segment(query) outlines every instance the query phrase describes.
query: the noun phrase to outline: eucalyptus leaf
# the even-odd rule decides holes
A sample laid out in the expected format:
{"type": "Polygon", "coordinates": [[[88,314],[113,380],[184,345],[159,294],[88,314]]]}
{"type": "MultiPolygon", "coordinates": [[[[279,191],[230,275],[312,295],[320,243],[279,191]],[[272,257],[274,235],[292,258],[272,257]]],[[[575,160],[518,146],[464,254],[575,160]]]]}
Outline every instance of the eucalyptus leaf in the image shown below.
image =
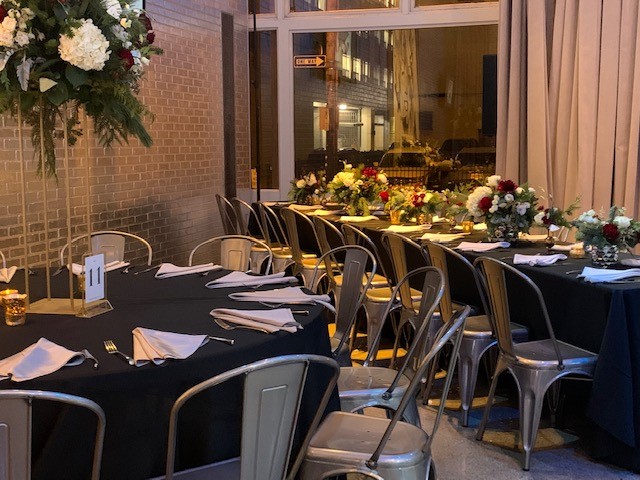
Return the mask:
{"type": "Polygon", "coordinates": [[[67,11],[62,4],[56,2],[53,8],[54,12],[54,14],[59,23],[64,23],[67,17],[67,11]]]}
{"type": "Polygon", "coordinates": [[[69,64],[66,65],[65,71],[65,75],[67,79],[74,88],[78,88],[79,86],[88,84],[89,75],[86,71],[69,64]]]}
{"type": "Polygon", "coordinates": [[[58,83],[57,85],[49,90],[45,94],[47,99],[54,105],[58,106],[67,101],[69,97],[67,88],[64,83],[58,83]]]}

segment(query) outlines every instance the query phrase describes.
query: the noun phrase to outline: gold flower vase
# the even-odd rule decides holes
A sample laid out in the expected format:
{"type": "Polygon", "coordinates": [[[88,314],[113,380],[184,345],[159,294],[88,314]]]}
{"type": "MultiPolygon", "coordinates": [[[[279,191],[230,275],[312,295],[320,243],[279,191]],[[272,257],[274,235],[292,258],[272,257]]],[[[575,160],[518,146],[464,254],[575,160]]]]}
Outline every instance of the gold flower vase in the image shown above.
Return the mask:
{"type": "Polygon", "coordinates": [[[389,213],[390,223],[393,225],[397,225],[401,224],[402,211],[400,210],[390,210],[389,213]]]}

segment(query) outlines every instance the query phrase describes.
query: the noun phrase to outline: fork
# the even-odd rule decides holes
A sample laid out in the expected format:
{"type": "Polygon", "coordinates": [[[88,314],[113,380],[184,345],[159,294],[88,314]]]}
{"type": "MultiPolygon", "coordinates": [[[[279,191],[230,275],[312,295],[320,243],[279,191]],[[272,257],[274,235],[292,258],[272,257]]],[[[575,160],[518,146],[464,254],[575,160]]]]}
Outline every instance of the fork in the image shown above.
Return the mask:
{"type": "Polygon", "coordinates": [[[135,265],[131,265],[130,263],[125,269],[121,270],[121,274],[128,274],[131,269],[135,268],[135,265]]]}
{"type": "Polygon", "coordinates": [[[136,365],[134,359],[129,356],[118,350],[116,346],[112,340],[106,340],[103,342],[106,350],[109,354],[118,354],[124,358],[130,366],[136,365]]]}
{"type": "Polygon", "coordinates": [[[257,331],[269,334],[273,333],[265,329],[257,327],[242,325],[231,325],[227,323],[218,317],[214,317],[215,323],[225,330],[245,329],[257,331]]]}

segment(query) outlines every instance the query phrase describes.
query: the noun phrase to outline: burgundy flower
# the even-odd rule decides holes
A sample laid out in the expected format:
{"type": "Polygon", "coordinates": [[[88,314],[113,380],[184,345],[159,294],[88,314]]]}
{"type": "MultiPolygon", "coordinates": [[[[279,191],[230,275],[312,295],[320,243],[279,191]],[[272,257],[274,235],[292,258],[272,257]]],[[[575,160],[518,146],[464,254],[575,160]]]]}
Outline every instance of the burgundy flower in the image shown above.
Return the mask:
{"type": "Polygon", "coordinates": [[[127,49],[121,48],[117,53],[121,60],[122,60],[125,70],[130,70],[131,68],[134,64],[134,59],[132,53],[127,49]]]}
{"type": "Polygon", "coordinates": [[[378,172],[377,171],[374,167],[367,167],[363,169],[362,175],[366,177],[376,177],[378,172]]]}
{"type": "Polygon", "coordinates": [[[603,230],[603,234],[606,240],[610,243],[614,243],[618,238],[620,234],[619,231],[618,227],[614,224],[604,224],[602,230],[603,230]]]}
{"type": "Polygon", "coordinates": [[[503,180],[499,182],[497,187],[499,191],[501,191],[507,193],[514,192],[517,187],[518,187],[513,181],[509,180],[503,180]]]}
{"type": "Polygon", "coordinates": [[[153,44],[155,39],[155,33],[153,32],[148,32],[146,37],[147,41],[149,44],[153,44]]]}
{"type": "Polygon", "coordinates": [[[480,200],[478,205],[481,210],[488,211],[492,206],[492,198],[487,196],[485,197],[484,197],[480,200]]]}
{"type": "Polygon", "coordinates": [[[545,209],[544,211],[545,215],[542,217],[542,221],[544,225],[549,225],[551,224],[551,220],[549,217],[549,209],[545,209]]]}
{"type": "Polygon", "coordinates": [[[382,201],[387,202],[389,199],[389,195],[388,191],[385,190],[380,192],[379,195],[382,201]]]}
{"type": "Polygon", "coordinates": [[[6,9],[3,5],[0,5],[0,22],[2,22],[7,15],[8,13],[6,9]]]}
{"type": "Polygon", "coordinates": [[[145,13],[141,13],[138,17],[139,21],[144,25],[147,31],[152,31],[153,29],[151,21],[147,15],[145,13]]]}
{"type": "Polygon", "coordinates": [[[538,211],[540,211],[544,210],[544,207],[541,205],[540,204],[537,208],[538,211]]]}

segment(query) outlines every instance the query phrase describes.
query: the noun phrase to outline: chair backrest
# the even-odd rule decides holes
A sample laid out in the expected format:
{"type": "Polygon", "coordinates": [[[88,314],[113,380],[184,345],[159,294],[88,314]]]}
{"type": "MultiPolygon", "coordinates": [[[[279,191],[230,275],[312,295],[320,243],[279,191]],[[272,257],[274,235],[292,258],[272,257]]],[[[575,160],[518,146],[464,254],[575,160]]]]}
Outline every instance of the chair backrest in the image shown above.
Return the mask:
{"type": "Polygon", "coordinates": [[[22,480],[31,478],[32,411],[33,405],[33,400],[40,400],[53,401],[80,407],[90,410],[97,416],[97,426],[94,444],[93,464],[91,479],[99,480],[106,420],[105,414],[101,407],[91,400],[77,396],[54,392],[22,390],[5,390],[0,392],[0,480],[22,480]]]}
{"type": "Polygon", "coordinates": [[[293,260],[298,264],[302,264],[303,256],[303,251],[301,247],[299,232],[299,227],[305,226],[306,233],[311,234],[311,238],[306,238],[307,242],[311,244],[311,250],[320,252],[320,244],[313,222],[304,214],[291,208],[282,208],[281,215],[284,220],[293,260]]]}
{"type": "Polygon", "coordinates": [[[342,275],[341,292],[345,292],[339,296],[339,302],[336,306],[336,329],[334,336],[338,341],[333,353],[340,364],[344,366],[350,365],[349,338],[359,310],[364,300],[376,270],[376,261],[372,253],[361,246],[348,245],[335,248],[320,257],[317,262],[311,285],[315,285],[318,278],[326,272],[330,282],[335,286],[334,276],[338,273],[342,275]],[[344,259],[341,263],[337,262],[336,257],[344,255],[344,259]],[[325,270],[319,268],[323,263],[334,267],[327,266],[325,270]],[[367,272],[367,265],[371,266],[367,272]]]}
{"type": "Polygon", "coordinates": [[[445,289],[440,304],[440,315],[443,321],[447,321],[453,313],[453,304],[449,280],[449,271],[448,258],[454,258],[463,266],[467,275],[466,282],[472,281],[475,286],[482,305],[483,310],[488,316],[490,312],[483,285],[478,272],[467,258],[450,248],[440,244],[431,242],[427,242],[422,246],[431,265],[438,268],[443,272],[445,289]]]}
{"type": "Polygon", "coordinates": [[[239,223],[234,207],[228,199],[220,194],[216,193],[215,196],[221,218],[223,229],[225,235],[241,234],[239,223]]]}
{"type": "Polygon", "coordinates": [[[0,257],[2,260],[2,268],[6,268],[6,260],[5,256],[1,250],[0,252],[0,257]]]}
{"type": "MultiPolygon", "coordinates": [[[[389,390],[394,389],[401,377],[406,372],[407,376],[411,377],[428,349],[425,346],[428,334],[431,330],[430,324],[433,320],[433,315],[441,301],[445,287],[444,282],[444,276],[441,270],[435,267],[421,267],[408,273],[393,289],[391,297],[396,299],[403,284],[408,284],[415,279],[421,280],[422,285],[420,290],[422,294],[418,310],[409,310],[402,308],[396,329],[396,337],[390,367],[395,369],[397,360],[396,356],[400,338],[409,327],[412,331],[412,339],[406,354],[402,359],[402,363],[398,369],[398,373],[389,390]]],[[[382,336],[382,328],[379,328],[376,336],[371,342],[368,356],[364,363],[365,366],[374,365],[382,336]]],[[[390,301],[382,317],[384,322],[388,318],[394,306],[394,302],[390,301]]],[[[428,345],[430,349],[433,338],[428,345]]]]}
{"type": "Polygon", "coordinates": [[[345,244],[345,240],[342,233],[334,224],[319,216],[313,216],[313,222],[318,240],[321,253],[324,254],[331,250],[331,249],[345,244]]]}
{"type": "Polygon", "coordinates": [[[258,214],[251,205],[238,197],[231,198],[231,201],[238,221],[239,229],[238,234],[244,235],[253,236],[250,231],[250,224],[254,223],[260,234],[260,239],[266,239],[266,237],[258,214]]]}
{"type": "Polygon", "coordinates": [[[286,233],[279,216],[271,207],[262,202],[258,202],[259,213],[263,231],[265,235],[266,242],[271,246],[276,246],[289,247],[289,242],[286,233]]]}
{"type": "MultiPolygon", "coordinates": [[[[471,308],[467,306],[464,310],[455,313],[449,321],[443,325],[436,336],[434,344],[423,359],[405,392],[378,446],[372,455],[365,463],[370,469],[376,469],[378,461],[397,423],[401,420],[409,402],[415,402],[416,391],[420,386],[423,378],[440,351],[447,342],[453,340],[453,348],[451,352],[447,372],[454,372],[464,328],[464,324],[471,308]]],[[[448,374],[441,394],[440,403],[435,420],[428,435],[428,440],[424,450],[429,453],[441,419],[453,376],[448,374]]]]}
{"type": "Polygon", "coordinates": [[[383,276],[389,280],[390,278],[386,270],[378,249],[376,245],[370,237],[360,229],[345,222],[341,227],[346,245],[359,245],[364,247],[373,253],[377,263],[378,272],[383,276]]]}
{"type": "MultiPolygon", "coordinates": [[[[91,233],[91,247],[93,254],[102,253],[105,255],[105,263],[116,261],[123,261],[125,252],[125,242],[126,238],[131,238],[143,244],[147,251],[147,264],[150,266],[152,262],[153,252],[150,244],[143,238],[137,235],[122,231],[110,230],[105,231],[96,231],[91,233]]],[[[83,234],[72,239],[71,244],[66,244],[61,248],[59,256],[61,266],[68,263],[64,255],[68,256],[67,249],[72,249],[73,245],[80,240],[88,238],[88,234],[83,234]]]]}
{"type": "MultiPolygon", "coordinates": [[[[427,266],[428,264],[420,245],[405,236],[392,232],[385,232],[382,237],[383,244],[391,260],[392,268],[393,283],[396,284],[409,273],[409,271],[422,266],[427,266]],[[411,261],[412,268],[407,267],[411,261]]],[[[404,308],[408,309],[412,309],[412,303],[411,292],[409,283],[404,283],[399,291],[400,296],[400,300],[404,308]]]]}
{"type": "Polygon", "coordinates": [[[506,274],[515,276],[531,293],[526,296],[537,300],[538,307],[545,320],[549,336],[552,341],[558,362],[558,369],[564,369],[562,358],[551,323],[544,299],[540,290],[530,278],[515,268],[498,260],[487,257],[478,257],[473,264],[478,268],[482,275],[488,296],[493,324],[499,347],[503,354],[514,358],[508,290],[506,274]]]}
{"type": "Polygon", "coordinates": [[[169,427],[166,480],[173,479],[177,430],[179,413],[184,404],[196,395],[208,389],[237,377],[244,377],[241,453],[240,458],[242,480],[263,480],[294,478],[310,440],[310,436],[315,430],[326,407],[339,373],[339,368],[335,361],[327,357],[316,355],[289,355],[258,361],[226,372],[204,381],[188,390],[177,399],[171,411],[169,427]],[[305,385],[312,364],[331,373],[316,378],[329,378],[315,415],[305,436],[299,453],[291,468],[287,472],[293,439],[305,385]]]}
{"type": "Polygon", "coordinates": [[[226,235],[211,238],[199,244],[191,251],[189,256],[188,265],[192,266],[194,256],[199,249],[206,245],[211,244],[214,249],[214,262],[219,261],[222,267],[229,270],[244,271],[251,270],[253,266],[252,263],[251,251],[253,247],[259,247],[268,253],[266,259],[266,267],[264,264],[257,266],[261,271],[270,272],[273,259],[273,254],[271,248],[264,242],[258,239],[252,237],[241,235],[226,235]]]}

